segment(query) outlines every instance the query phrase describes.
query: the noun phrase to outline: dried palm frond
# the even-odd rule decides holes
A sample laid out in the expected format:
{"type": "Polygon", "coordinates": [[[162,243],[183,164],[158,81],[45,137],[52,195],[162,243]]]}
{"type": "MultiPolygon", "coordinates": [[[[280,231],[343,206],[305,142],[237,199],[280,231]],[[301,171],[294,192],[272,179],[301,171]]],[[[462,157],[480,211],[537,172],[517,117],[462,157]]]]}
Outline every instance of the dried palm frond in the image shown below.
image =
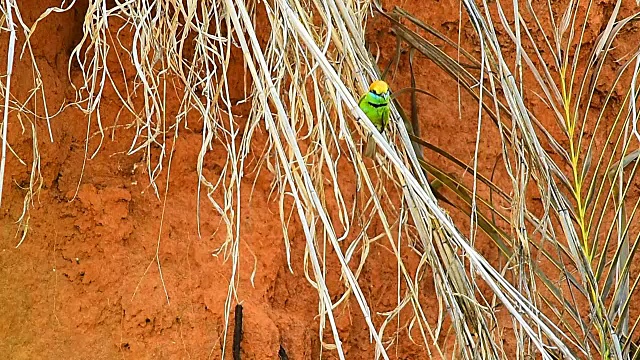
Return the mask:
{"type": "MultiPolygon", "coordinates": [[[[635,358],[638,353],[632,339],[637,337],[640,315],[629,308],[640,297],[637,286],[640,275],[633,263],[640,239],[636,211],[640,202],[633,188],[638,185],[635,175],[638,163],[637,98],[638,56],[640,52],[637,39],[629,30],[639,15],[628,10],[629,15],[623,16],[622,2],[618,0],[610,10],[591,1],[544,5],[527,2],[525,6],[482,3],[482,9],[474,1],[464,1],[465,11],[477,33],[481,46],[481,59],[476,59],[454,42],[405,10],[396,7],[388,16],[397,36],[436,64],[475,99],[482,110],[479,119],[488,115],[501,134],[504,166],[511,181],[511,188],[501,188],[448,153],[417,138],[412,140],[446,157],[463,171],[474,173],[474,189],[425,163],[424,167],[441,181],[469,206],[468,215],[478,218],[478,224],[497,244],[512,265],[510,271],[531,303],[557,325],[556,334],[581,356],[622,359],[635,358]],[[479,180],[510,204],[508,211],[475,193],[475,179],[479,180]],[[534,216],[526,190],[533,187],[538,191],[544,207],[542,216],[534,216]],[[501,229],[488,219],[497,218],[509,224],[509,228],[501,229]],[[597,19],[604,19],[600,32],[590,35],[597,19]],[[542,98],[546,107],[532,106],[531,98],[542,98]],[[507,39],[499,37],[496,30],[499,26],[508,35],[507,39]],[[492,14],[498,14],[500,23],[493,22],[492,14]],[[538,120],[555,116],[555,122],[538,120]],[[507,51],[507,47],[515,48],[515,53],[507,51]],[[473,207],[474,200],[483,207],[473,207]]],[[[519,348],[519,356],[527,356],[530,348],[523,342],[519,348]]],[[[514,327],[516,338],[523,329],[514,327]]]]}

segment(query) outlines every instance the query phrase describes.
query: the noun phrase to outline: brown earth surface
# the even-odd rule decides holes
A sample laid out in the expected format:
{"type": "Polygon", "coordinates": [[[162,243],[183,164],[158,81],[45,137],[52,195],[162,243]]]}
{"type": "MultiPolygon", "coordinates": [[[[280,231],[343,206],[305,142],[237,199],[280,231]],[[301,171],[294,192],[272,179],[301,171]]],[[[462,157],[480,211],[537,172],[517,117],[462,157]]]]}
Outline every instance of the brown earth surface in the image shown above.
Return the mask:
{"type": "MultiPolygon", "coordinates": [[[[201,144],[199,119],[190,119],[190,130],[182,130],[175,147],[166,203],[151,190],[143,153],[127,156],[132,137],[131,131],[114,125],[131,119],[115,119],[121,105],[111,88],[107,86],[101,108],[103,127],[110,129],[96,156],[88,160],[82,174],[87,128],[87,118],[76,108],[69,108],[53,119],[51,126],[55,143],[48,142],[45,122],[38,121],[39,146],[44,184],[31,210],[28,235],[19,248],[16,222],[23,210],[24,186],[29,184],[30,168],[9,155],[0,218],[0,349],[1,359],[189,359],[220,358],[225,319],[224,309],[231,273],[231,260],[212,256],[224,238],[222,221],[204,200],[202,204],[202,237],[198,237],[196,219],[196,160],[201,144]],[[157,248],[169,301],[168,303],[155,258],[157,248]]],[[[292,237],[292,274],[287,267],[277,198],[270,195],[272,176],[268,171],[247,172],[241,183],[247,190],[256,184],[249,202],[249,191],[242,192],[242,238],[237,300],[244,306],[243,359],[276,359],[280,344],[287,350],[290,359],[319,359],[317,292],[303,276],[304,237],[294,220],[290,226],[292,237]]],[[[442,101],[424,98],[419,109],[424,137],[471,164],[475,144],[477,104],[463,94],[458,114],[458,92],[452,81],[433,64],[417,56],[417,85],[437,95],[442,101]]],[[[75,95],[67,78],[68,55],[81,38],[85,1],[66,12],[52,15],[40,24],[31,41],[44,80],[51,112],[75,95]]],[[[397,270],[394,255],[383,245],[374,244],[359,282],[376,312],[395,308],[397,270]]],[[[398,0],[384,2],[386,9],[398,4],[455,40],[458,36],[459,1],[398,0]]],[[[348,359],[372,359],[374,352],[364,321],[353,299],[348,306],[338,309],[338,322],[348,359]]],[[[387,21],[377,16],[369,21],[367,41],[379,45],[382,65],[395,54],[395,38],[388,32],[387,21]]],[[[500,150],[495,127],[485,126],[480,141],[480,172],[490,174],[500,150]]],[[[31,128],[12,116],[8,138],[13,150],[30,162],[32,150],[31,128]]],[[[17,60],[12,93],[23,102],[33,85],[29,59],[17,60]]],[[[397,359],[426,358],[426,350],[410,341],[406,328],[388,354],[397,359]]],[[[59,5],[59,1],[19,1],[25,23],[31,25],[48,6],[59,5]]],[[[390,83],[395,89],[409,85],[408,57],[405,53],[390,83]]],[[[205,161],[205,170],[213,174],[224,166],[224,148],[214,148],[205,161]]],[[[499,262],[498,250],[489,242],[477,244],[480,252],[492,262],[499,262]]],[[[474,47],[475,36],[464,15],[461,43],[474,47]]],[[[438,305],[435,297],[422,299],[432,322],[436,320],[438,305]]],[[[91,129],[90,153],[99,146],[95,123],[91,129]]],[[[434,294],[434,286],[429,280],[422,285],[424,294],[434,294]]],[[[510,180],[498,171],[495,182],[508,186],[510,180]]],[[[329,288],[341,288],[339,277],[329,277],[329,288]]],[[[454,219],[463,231],[470,226],[465,218],[454,219]]],[[[168,107],[177,111],[178,99],[168,98],[168,107]]],[[[233,67],[242,70],[241,56],[235,55],[233,67]]],[[[165,187],[166,168],[159,177],[158,184],[165,187]]],[[[238,78],[238,98],[242,93],[243,82],[238,78]]],[[[411,268],[418,258],[406,257],[411,268]]],[[[323,358],[333,359],[333,353],[324,351],[323,358]]],[[[0,43],[7,44],[8,38],[4,31],[0,43]]],[[[0,63],[6,64],[6,53],[2,53],[0,63]]],[[[31,105],[40,107],[40,99],[31,105]]],[[[412,335],[420,339],[416,329],[412,335]]]]}

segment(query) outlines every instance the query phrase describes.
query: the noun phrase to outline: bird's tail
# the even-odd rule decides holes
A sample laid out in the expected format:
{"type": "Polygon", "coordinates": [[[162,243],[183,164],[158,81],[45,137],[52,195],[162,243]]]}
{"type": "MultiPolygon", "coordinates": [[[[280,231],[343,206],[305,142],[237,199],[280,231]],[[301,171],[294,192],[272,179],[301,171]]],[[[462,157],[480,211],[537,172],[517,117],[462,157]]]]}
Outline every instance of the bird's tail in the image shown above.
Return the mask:
{"type": "Polygon", "coordinates": [[[376,147],[376,143],[371,134],[367,138],[366,149],[365,147],[364,156],[366,157],[373,158],[375,155],[376,147]]]}

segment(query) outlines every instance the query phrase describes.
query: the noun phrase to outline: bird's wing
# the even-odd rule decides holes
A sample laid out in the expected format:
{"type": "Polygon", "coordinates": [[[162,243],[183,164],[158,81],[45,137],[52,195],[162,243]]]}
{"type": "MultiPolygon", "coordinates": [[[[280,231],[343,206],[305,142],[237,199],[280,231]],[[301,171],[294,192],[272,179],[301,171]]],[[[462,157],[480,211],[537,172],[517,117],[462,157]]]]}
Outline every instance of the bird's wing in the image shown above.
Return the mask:
{"type": "Polygon", "coordinates": [[[358,105],[361,106],[363,101],[364,101],[367,95],[366,93],[364,94],[363,94],[358,102],[358,105]]]}
{"type": "Polygon", "coordinates": [[[387,128],[389,123],[390,115],[390,108],[389,106],[385,106],[383,111],[382,118],[383,128],[387,128]]]}

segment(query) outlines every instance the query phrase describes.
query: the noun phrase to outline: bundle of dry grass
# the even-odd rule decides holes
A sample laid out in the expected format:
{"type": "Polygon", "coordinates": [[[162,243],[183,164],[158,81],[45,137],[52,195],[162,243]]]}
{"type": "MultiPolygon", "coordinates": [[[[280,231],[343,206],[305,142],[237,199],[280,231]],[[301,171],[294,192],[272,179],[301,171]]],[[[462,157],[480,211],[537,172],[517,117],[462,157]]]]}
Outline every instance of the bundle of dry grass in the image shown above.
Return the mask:
{"type": "MultiPolygon", "coordinates": [[[[403,310],[413,313],[409,328],[419,328],[422,343],[431,355],[448,356],[440,347],[444,320],[447,316],[455,334],[456,358],[506,359],[492,302],[500,302],[510,312],[521,356],[537,351],[550,360],[550,349],[570,359],[597,352],[608,358],[622,358],[634,329],[629,329],[628,307],[634,287],[629,289],[629,267],[638,243],[637,235],[631,247],[629,229],[639,201],[634,201],[630,218],[623,210],[633,175],[623,175],[623,167],[637,163],[637,153],[627,152],[635,138],[636,106],[621,107],[607,139],[619,138],[614,148],[582,151],[581,108],[594,95],[596,81],[579,83],[578,101],[572,101],[577,62],[570,66],[571,41],[561,42],[568,30],[572,39],[579,7],[571,2],[555,32],[558,46],[547,43],[558,68],[564,69],[560,88],[548,68],[536,69],[537,46],[531,56],[521,45],[530,35],[518,19],[513,31],[499,4],[498,11],[518,50],[515,70],[504,60],[489,12],[482,12],[472,0],[463,3],[481,41],[483,59],[467,58],[480,70],[473,73],[399,22],[395,26],[396,34],[439,64],[480,101],[479,129],[485,116],[490,116],[503,135],[505,165],[513,181],[511,189],[498,189],[473,169],[473,183],[466,193],[417,155],[413,146],[422,141],[410,132],[394,107],[391,136],[384,139],[364,117],[355,100],[379,74],[364,44],[364,28],[371,4],[355,0],[275,0],[263,2],[236,0],[162,2],[89,0],[81,41],[72,52],[71,62],[81,70],[83,83],[75,84],[77,98],[73,105],[87,113],[86,162],[101,149],[89,147],[89,138],[95,132],[104,138],[100,109],[102,90],[109,83],[117,90],[123,110],[136,118],[126,126],[134,134],[129,153],[145,152],[150,183],[159,198],[166,197],[169,179],[163,192],[155,183],[160,173],[170,174],[174,142],[190,115],[203,118],[202,143],[197,169],[200,191],[225,222],[227,239],[220,251],[234,267],[225,305],[227,325],[236,293],[241,234],[240,192],[252,192],[240,185],[244,172],[266,170],[274,173],[287,260],[305,262],[306,276],[317,290],[321,340],[327,324],[335,343],[323,345],[343,360],[345,356],[334,317],[335,308],[348,298],[355,300],[380,357],[388,359],[387,349],[395,339],[384,332],[403,310]],[[511,263],[517,282],[512,284],[474,249],[473,242],[466,238],[437,203],[429,188],[423,167],[470,201],[472,223],[486,230],[493,225],[481,211],[487,208],[511,224],[512,236],[497,228],[492,233],[511,263]],[[366,260],[374,220],[385,230],[375,240],[386,240],[398,260],[398,306],[375,325],[370,302],[360,288],[358,276],[366,260]],[[523,62],[535,73],[544,96],[570,140],[570,149],[565,149],[538,123],[523,101],[523,84],[513,75],[525,70],[523,62]],[[587,297],[591,316],[583,317],[576,300],[531,263],[531,245],[562,270],[568,261],[579,270],[576,275],[564,270],[565,281],[587,297]],[[241,121],[234,114],[237,103],[230,99],[229,68],[233,50],[241,49],[247,78],[247,102],[251,103],[250,115],[241,121]],[[430,266],[442,306],[437,324],[429,324],[421,300],[420,280],[430,266]],[[203,170],[203,160],[214,145],[226,147],[227,160],[218,181],[209,180],[203,170]],[[304,259],[290,258],[288,227],[290,215],[297,216],[305,236],[307,253],[304,259]],[[336,302],[325,284],[327,256],[336,256],[346,291],[336,302]],[[478,179],[509,199],[512,209],[506,214],[477,196],[478,179]],[[527,210],[524,193],[532,178],[545,200],[545,216],[538,219],[527,210]],[[375,167],[366,164],[362,156],[362,137],[371,131],[379,146],[375,167]],[[541,145],[540,135],[573,167],[573,179],[565,176],[541,145]],[[614,206],[616,216],[603,245],[597,234],[605,222],[605,212],[587,211],[588,206],[595,209],[614,206]],[[348,166],[364,201],[351,201],[344,195],[353,192],[352,185],[342,185],[340,170],[348,166]],[[256,163],[248,162],[256,132],[265,132],[268,144],[256,163]],[[167,115],[165,104],[168,93],[181,97],[181,109],[174,118],[167,115]],[[422,260],[418,269],[411,273],[401,259],[406,251],[416,251],[422,260]],[[494,293],[494,301],[481,297],[476,276],[494,293]],[[540,282],[551,289],[554,299],[535,296],[540,282]],[[597,250],[611,246],[615,249],[614,259],[596,256],[597,250]],[[600,177],[587,185],[586,178],[594,163],[600,177]],[[543,249],[543,241],[551,241],[559,256],[543,249]],[[557,306],[566,306],[572,319],[566,320],[557,306]],[[114,77],[124,77],[125,88],[115,86],[114,77]],[[606,162],[605,154],[613,154],[620,160],[606,162]],[[532,232],[542,233],[538,243],[532,241],[532,232]],[[122,58],[114,49],[125,50],[122,58]],[[266,20],[255,20],[259,12],[266,20]],[[606,299],[617,299],[607,307],[606,299]],[[130,41],[122,42],[126,32],[130,41]]],[[[615,36],[632,17],[615,23],[619,4],[594,48],[587,72],[596,76],[615,36]]],[[[8,73],[2,92],[5,97],[0,178],[5,174],[8,110],[27,111],[9,96],[15,37],[10,37],[8,73]]],[[[6,0],[1,6],[10,32],[22,31],[27,39],[38,26],[23,24],[15,0],[6,0]]],[[[40,181],[36,131],[34,127],[34,153],[30,189],[24,203],[23,228],[28,227],[28,209],[40,181]]],[[[626,99],[635,99],[636,64],[626,99]]],[[[71,9],[73,2],[43,13],[42,17],[71,9]]],[[[46,93],[37,83],[33,92],[46,101],[46,93]]],[[[398,15],[429,30],[404,11],[398,15]]],[[[599,112],[596,128],[603,128],[604,109],[599,112]]],[[[52,114],[32,114],[48,121],[52,114]]],[[[154,259],[162,277],[160,257],[154,259]]],[[[31,51],[28,40],[22,52],[31,51]]],[[[38,79],[37,61],[32,64],[38,79]]]]}
{"type": "MultiPolygon", "coordinates": [[[[457,181],[425,164],[445,184],[467,203],[480,228],[500,246],[508,261],[503,271],[514,278],[522,295],[541,312],[549,316],[550,328],[567,347],[558,348],[565,358],[589,358],[624,359],[635,358],[640,354],[632,340],[637,337],[640,314],[634,313],[631,304],[637,302],[639,273],[633,263],[640,235],[635,223],[639,201],[633,190],[638,181],[634,179],[638,161],[637,100],[638,54],[637,38],[630,29],[639,15],[616,0],[611,8],[590,1],[561,4],[493,4],[464,1],[465,10],[477,33],[481,46],[481,58],[477,59],[445,36],[404,10],[396,8],[389,16],[397,36],[431,60],[479,102],[478,137],[487,117],[499,129],[503,148],[503,165],[512,183],[510,188],[499,187],[491,181],[489,174],[477,173],[477,153],[473,169],[449,155],[449,161],[474,174],[472,185],[457,181]],[[508,210],[497,206],[492,199],[479,196],[477,190],[481,185],[510,204],[508,210]],[[534,214],[535,201],[525,194],[535,188],[543,204],[543,214],[534,214]],[[511,234],[496,227],[492,217],[508,222],[511,234]],[[545,106],[534,106],[531,99],[541,99],[545,106]],[[500,30],[509,35],[506,40],[497,35],[500,30]],[[602,24],[599,32],[594,31],[594,24],[602,24]],[[497,14],[500,23],[491,19],[497,14]]],[[[534,339],[520,336],[527,329],[520,324],[515,329],[519,355],[528,355],[534,339]]],[[[446,155],[446,151],[423,142],[430,149],[446,155]]],[[[555,343],[548,333],[539,340],[555,343]]]]}

